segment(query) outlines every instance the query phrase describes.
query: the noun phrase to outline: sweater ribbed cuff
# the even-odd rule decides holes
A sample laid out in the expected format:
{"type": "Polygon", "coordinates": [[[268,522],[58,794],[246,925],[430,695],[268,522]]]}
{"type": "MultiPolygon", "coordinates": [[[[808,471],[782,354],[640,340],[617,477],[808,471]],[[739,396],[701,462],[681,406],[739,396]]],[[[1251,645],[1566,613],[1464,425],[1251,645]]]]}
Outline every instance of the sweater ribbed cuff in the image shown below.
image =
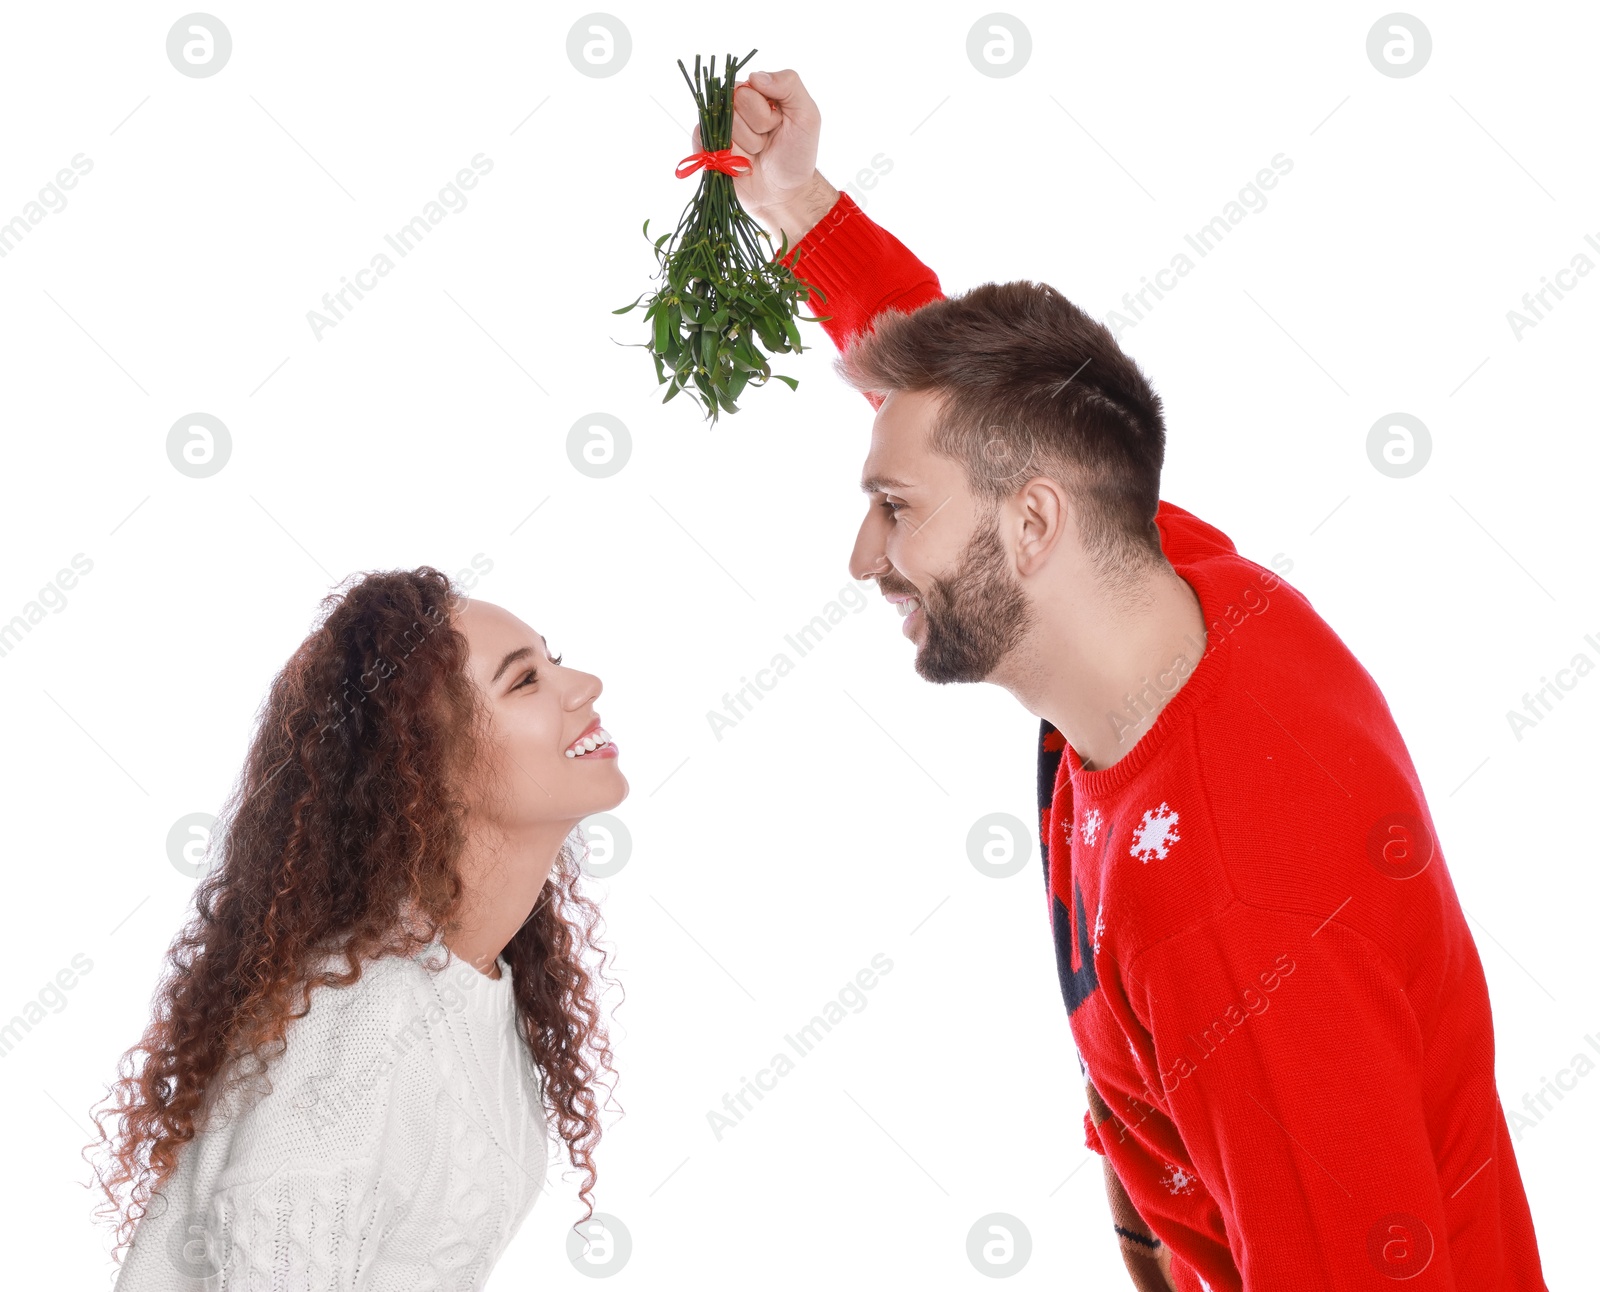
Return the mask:
{"type": "Polygon", "coordinates": [[[780,260],[804,282],[817,289],[823,299],[811,301],[813,314],[833,316],[821,325],[840,350],[886,306],[898,301],[911,308],[942,295],[936,274],[897,239],[867,216],[847,193],[841,192],[833,206],[780,260]]]}

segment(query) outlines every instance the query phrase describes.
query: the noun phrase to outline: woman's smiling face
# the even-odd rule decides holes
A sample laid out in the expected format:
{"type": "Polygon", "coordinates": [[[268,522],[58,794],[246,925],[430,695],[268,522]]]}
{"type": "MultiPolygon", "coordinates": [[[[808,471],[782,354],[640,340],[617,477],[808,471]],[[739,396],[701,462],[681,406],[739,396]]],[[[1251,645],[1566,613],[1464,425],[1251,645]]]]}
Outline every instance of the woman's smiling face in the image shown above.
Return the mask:
{"type": "MultiPolygon", "coordinates": [[[[469,642],[468,672],[484,698],[490,715],[486,756],[492,763],[478,780],[480,787],[499,785],[504,791],[482,809],[490,821],[511,837],[565,823],[569,827],[587,816],[617,806],[629,791],[613,743],[602,744],[575,757],[568,750],[584,751],[593,745],[600,716],[594,705],[603,688],[599,678],[551,657],[545,637],[500,606],[476,599],[464,599],[455,612],[455,626],[469,642]]],[[[601,728],[598,740],[609,735],[601,728]]]]}

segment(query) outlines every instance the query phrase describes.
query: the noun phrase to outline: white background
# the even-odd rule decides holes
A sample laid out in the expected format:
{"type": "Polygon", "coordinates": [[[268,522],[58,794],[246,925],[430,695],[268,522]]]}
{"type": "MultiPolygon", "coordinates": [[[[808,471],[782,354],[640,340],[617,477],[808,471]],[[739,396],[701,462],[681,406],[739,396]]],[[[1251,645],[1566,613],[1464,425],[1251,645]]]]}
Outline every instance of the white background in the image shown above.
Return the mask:
{"type": "MultiPolygon", "coordinates": [[[[693,190],[674,176],[694,115],[675,60],[760,49],[752,69],[798,69],[824,112],[820,169],[841,187],[882,153],[893,165],[859,200],[958,292],[987,280],[1046,279],[1102,319],[1280,152],[1294,162],[1269,199],[1122,340],[1166,400],[1170,445],[1163,495],[1219,526],[1256,561],[1274,556],[1381,684],[1416,762],[1493,993],[1499,1089],[1508,1114],[1600,1033],[1595,961],[1595,675],[1519,742],[1504,716],[1600,634],[1592,555],[1598,274],[1517,339],[1505,314],[1600,235],[1593,6],[1426,7],[1433,55],[1415,77],[1380,76],[1365,53],[1381,5],[1023,6],[1033,54],[1013,77],[980,76],[965,51],[981,7],[816,3],[617,7],[633,52],[616,76],[581,76],[565,52],[581,7],[224,5],[234,51],[215,77],[180,76],[164,53],[177,6],[7,6],[0,45],[0,221],[13,217],[79,152],[94,168],[0,263],[5,485],[0,620],[20,612],[77,552],[94,568],[0,663],[12,892],[0,1019],[21,1011],[80,952],[94,968],[0,1064],[12,1124],[2,1188],[8,1280],[31,1268],[57,1286],[105,1286],[109,1241],[90,1219],[88,1114],[144,1026],[161,957],[193,894],[164,851],[175,819],[218,809],[239,768],[257,706],[332,585],[358,570],[493,561],[474,593],[509,607],[607,685],[598,707],[621,746],[633,857],[600,892],[628,997],[614,1020],[622,1106],[600,1147],[599,1208],[627,1223],[634,1253],[613,1286],[857,1287],[889,1275],[925,1289],[988,1286],[964,1256],[967,1230],[985,1212],[1014,1213],[1034,1240],[1017,1288],[1124,1286],[1098,1169],[1081,1142],[1084,1100],[1056,975],[1036,857],[1009,880],[980,875],[965,853],[968,828],[988,812],[1034,819],[1034,719],[999,689],[922,683],[890,609],[871,598],[719,742],[705,716],[845,586],[871,409],[832,374],[829,341],[775,363],[801,385],[754,391],[712,430],[686,398],[661,408],[637,315],[613,316],[655,272],[640,224],[666,232],[693,190]],[[895,966],[849,1019],[719,1143],[705,1117],[879,951],[895,966]],[[479,152],[495,164],[458,210],[320,340],[305,316],[479,152]],[[615,477],[587,479],[566,458],[568,428],[597,410],[625,421],[634,455],[615,477]],[[196,410],[222,419],[234,442],[225,470],[192,480],[167,462],[168,428],[196,410]],[[1425,470],[1393,480],[1367,460],[1368,428],[1394,410],[1422,418],[1434,442],[1425,470]]],[[[1516,1144],[1551,1288],[1575,1287],[1592,1270],[1600,1075],[1589,1075],[1516,1144]]],[[[492,1289],[592,1286],[565,1257],[578,1176],[552,1179],[489,1282],[492,1289]]]]}

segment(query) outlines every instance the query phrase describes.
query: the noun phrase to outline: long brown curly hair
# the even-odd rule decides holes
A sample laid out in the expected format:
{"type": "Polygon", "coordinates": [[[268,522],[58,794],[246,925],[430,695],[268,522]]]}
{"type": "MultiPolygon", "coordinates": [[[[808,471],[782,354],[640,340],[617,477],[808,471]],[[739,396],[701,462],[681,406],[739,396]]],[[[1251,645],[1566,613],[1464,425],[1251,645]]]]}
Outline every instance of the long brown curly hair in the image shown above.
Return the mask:
{"type": "MultiPolygon", "coordinates": [[[[113,1216],[121,1212],[117,1193],[132,1182],[113,1257],[117,1257],[217,1099],[222,1079],[246,1055],[260,1072],[271,1055],[284,1053],[286,1025],[308,1012],[312,986],[350,986],[370,957],[417,953],[457,925],[467,893],[455,867],[466,837],[465,779],[485,751],[487,707],[466,668],[470,647],[450,614],[457,594],[446,574],[426,565],[413,570],[370,573],[324,598],[320,620],[272,683],[241,773],[213,833],[213,861],[195,889],[195,913],[170,946],[147,1031],[119,1060],[113,1107],[93,1117],[100,1137],[85,1150],[113,1143],[110,1172],[96,1170],[113,1216]],[[345,954],[345,973],[318,972],[316,966],[330,952],[345,954]],[[120,1139],[108,1138],[101,1117],[121,1117],[120,1139]]],[[[600,1105],[595,1092],[613,1059],[598,1000],[609,954],[599,945],[600,911],[578,888],[581,872],[570,835],[530,916],[505,948],[522,1035],[539,1070],[545,1106],[584,1181],[579,1193],[592,1218],[600,1105]]]]}

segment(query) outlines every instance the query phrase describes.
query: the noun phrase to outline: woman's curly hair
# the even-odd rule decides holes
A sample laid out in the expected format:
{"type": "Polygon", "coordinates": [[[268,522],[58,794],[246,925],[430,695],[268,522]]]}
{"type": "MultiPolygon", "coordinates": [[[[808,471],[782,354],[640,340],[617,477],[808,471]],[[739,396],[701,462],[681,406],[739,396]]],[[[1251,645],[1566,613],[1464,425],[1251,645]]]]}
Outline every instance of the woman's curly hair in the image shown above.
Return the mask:
{"type": "MultiPolygon", "coordinates": [[[[385,954],[413,955],[456,926],[467,895],[456,868],[466,835],[465,783],[487,748],[487,706],[466,668],[470,648],[451,617],[456,594],[446,574],[424,565],[414,570],[370,573],[324,599],[322,618],[274,680],[241,773],[214,832],[213,862],[195,888],[195,913],[169,948],[149,1027],[119,1061],[114,1106],[93,1118],[100,1138],[85,1149],[111,1143],[100,1118],[122,1118],[107,1175],[96,1169],[113,1217],[122,1211],[117,1193],[132,1183],[115,1257],[218,1099],[223,1077],[248,1055],[256,1071],[286,1049],[286,1025],[307,1012],[313,985],[347,986],[360,978],[362,962],[385,954]],[[317,970],[329,952],[345,955],[344,973],[317,970]]],[[[608,955],[599,945],[600,911],[578,888],[579,861],[569,835],[534,910],[505,948],[523,1038],[538,1069],[544,1104],[584,1181],[579,1192],[592,1218],[600,1105],[594,1092],[613,1060],[598,1001],[608,955]]]]}

